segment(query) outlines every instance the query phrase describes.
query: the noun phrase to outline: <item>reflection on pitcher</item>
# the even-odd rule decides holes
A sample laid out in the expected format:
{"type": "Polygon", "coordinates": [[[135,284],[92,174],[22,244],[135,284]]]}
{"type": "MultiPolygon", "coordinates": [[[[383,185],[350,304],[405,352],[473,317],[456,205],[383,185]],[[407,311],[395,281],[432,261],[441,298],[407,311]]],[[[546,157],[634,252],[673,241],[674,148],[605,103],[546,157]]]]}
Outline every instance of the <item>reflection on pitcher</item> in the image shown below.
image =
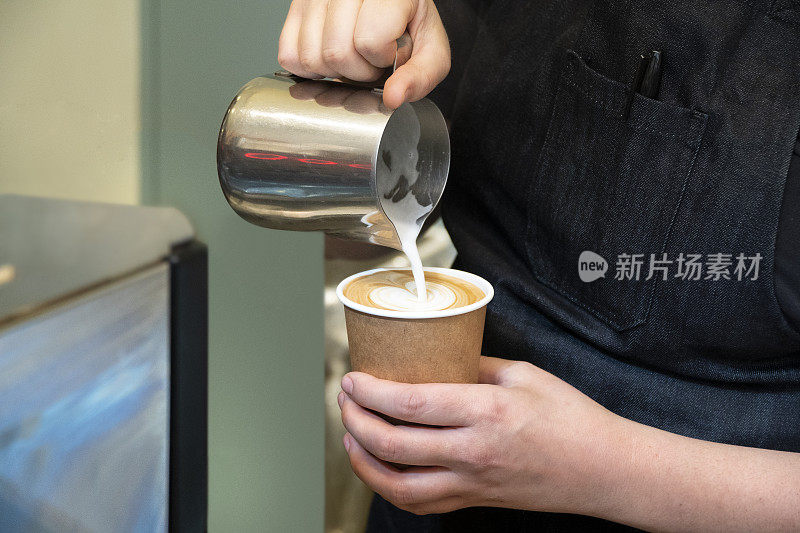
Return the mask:
{"type": "Polygon", "coordinates": [[[439,201],[445,185],[449,167],[450,149],[446,125],[438,108],[427,99],[405,104],[393,111],[384,106],[379,91],[338,81],[278,77],[257,77],[242,88],[229,107],[220,132],[217,151],[220,182],[228,202],[240,216],[255,224],[276,229],[324,231],[333,235],[410,251],[402,243],[414,241],[421,225],[439,201]]]}
{"type": "Polygon", "coordinates": [[[392,111],[384,106],[379,92],[345,84],[337,81],[323,80],[302,80],[289,87],[289,92],[292,97],[301,100],[313,100],[322,107],[341,107],[353,113],[362,114],[379,113],[385,115],[391,115],[392,111]]]}

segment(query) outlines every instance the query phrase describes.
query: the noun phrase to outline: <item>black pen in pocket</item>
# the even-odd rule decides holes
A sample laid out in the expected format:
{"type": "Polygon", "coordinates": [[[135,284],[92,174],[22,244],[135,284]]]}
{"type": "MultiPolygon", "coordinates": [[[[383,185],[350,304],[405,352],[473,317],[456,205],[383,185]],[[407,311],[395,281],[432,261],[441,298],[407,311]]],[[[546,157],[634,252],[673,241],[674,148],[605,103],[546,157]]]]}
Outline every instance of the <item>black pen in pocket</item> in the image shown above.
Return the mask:
{"type": "Polygon", "coordinates": [[[628,92],[628,96],[623,115],[626,120],[629,116],[634,97],[637,92],[647,98],[656,99],[658,96],[661,80],[661,73],[662,55],[661,51],[652,51],[651,53],[640,56],[636,74],[628,92]]]}
{"type": "Polygon", "coordinates": [[[661,79],[661,51],[653,51],[652,53],[640,86],[639,93],[646,97],[657,100],[660,87],[661,79]]]}

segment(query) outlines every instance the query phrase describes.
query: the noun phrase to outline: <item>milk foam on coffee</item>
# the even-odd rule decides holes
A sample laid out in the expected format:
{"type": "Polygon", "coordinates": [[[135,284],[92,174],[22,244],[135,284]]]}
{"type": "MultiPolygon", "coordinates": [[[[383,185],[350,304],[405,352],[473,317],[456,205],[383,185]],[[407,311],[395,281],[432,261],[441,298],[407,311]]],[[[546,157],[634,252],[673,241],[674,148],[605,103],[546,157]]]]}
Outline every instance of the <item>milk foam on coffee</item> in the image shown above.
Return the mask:
{"type": "Polygon", "coordinates": [[[419,176],[417,165],[419,156],[417,147],[420,139],[420,127],[419,120],[412,108],[407,105],[399,107],[394,113],[392,119],[403,123],[403,127],[389,129],[381,141],[381,148],[378,158],[378,172],[381,177],[378,183],[378,192],[382,209],[394,226],[399,238],[403,251],[408,258],[412,269],[414,282],[408,289],[419,302],[425,302],[428,291],[418,289],[426,286],[425,275],[417,247],[416,242],[424,221],[433,209],[433,204],[423,205],[419,202],[412,189],[419,176]]]}
{"type": "Polygon", "coordinates": [[[406,270],[384,270],[356,278],[344,288],[343,295],[352,301],[365,306],[384,310],[418,312],[427,311],[437,311],[468,306],[483,299],[485,294],[481,289],[466,280],[437,272],[427,272],[427,291],[426,300],[420,301],[412,290],[415,282],[413,275],[406,270]]]}

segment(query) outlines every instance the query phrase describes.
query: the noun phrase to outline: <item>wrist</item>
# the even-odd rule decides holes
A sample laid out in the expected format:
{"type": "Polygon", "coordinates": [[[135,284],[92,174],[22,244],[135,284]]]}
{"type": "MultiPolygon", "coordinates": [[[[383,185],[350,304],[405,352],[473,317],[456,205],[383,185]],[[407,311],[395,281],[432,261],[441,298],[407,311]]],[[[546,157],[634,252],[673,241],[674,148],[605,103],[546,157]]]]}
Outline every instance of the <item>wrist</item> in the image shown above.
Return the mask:
{"type": "Polygon", "coordinates": [[[585,437],[584,448],[586,454],[583,468],[576,469],[579,477],[578,481],[576,508],[570,512],[613,520],[622,506],[631,504],[635,495],[636,475],[632,471],[632,459],[635,455],[636,443],[642,436],[637,434],[642,426],[604,409],[603,416],[598,417],[590,427],[590,431],[584,432],[585,437]]]}

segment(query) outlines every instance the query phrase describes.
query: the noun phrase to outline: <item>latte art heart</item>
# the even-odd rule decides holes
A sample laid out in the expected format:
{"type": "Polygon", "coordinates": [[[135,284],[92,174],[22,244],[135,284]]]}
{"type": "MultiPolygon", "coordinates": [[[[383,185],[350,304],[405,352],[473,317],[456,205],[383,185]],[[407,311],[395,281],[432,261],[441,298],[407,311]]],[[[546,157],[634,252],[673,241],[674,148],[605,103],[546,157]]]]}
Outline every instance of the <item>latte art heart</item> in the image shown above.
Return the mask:
{"type": "Polygon", "coordinates": [[[481,300],[485,295],[478,287],[462,279],[435,272],[426,272],[426,298],[422,300],[418,299],[413,276],[409,271],[389,270],[377,272],[355,279],[344,290],[344,296],[356,303],[370,307],[384,310],[418,312],[425,311],[438,311],[466,306],[481,300]]]}

